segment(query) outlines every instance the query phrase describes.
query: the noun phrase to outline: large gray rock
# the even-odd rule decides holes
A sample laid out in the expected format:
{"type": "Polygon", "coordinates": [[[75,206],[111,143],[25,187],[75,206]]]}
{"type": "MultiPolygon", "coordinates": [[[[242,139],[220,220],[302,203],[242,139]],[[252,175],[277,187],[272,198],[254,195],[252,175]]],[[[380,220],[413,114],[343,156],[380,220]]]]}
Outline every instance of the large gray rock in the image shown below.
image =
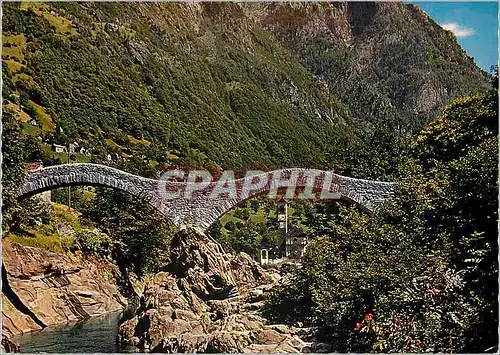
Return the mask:
{"type": "Polygon", "coordinates": [[[251,305],[261,300],[263,291],[279,278],[267,273],[247,255],[242,253],[235,257],[225,253],[220,245],[211,240],[203,234],[192,231],[183,230],[177,234],[172,242],[172,250],[170,271],[156,274],[147,281],[144,296],[144,306],[134,318],[124,323],[119,330],[118,341],[123,346],[131,346],[156,352],[222,352],[226,353],[259,352],[302,352],[308,345],[300,339],[291,328],[284,326],[268,326],[266,319],[262,318],[251,305]]]}
{"type": "Polygon", "coordinates": [[[3,242],[3,264],[4,270],[3,281],[2,308],[3,334],[9,337],[23,332],[40,329],[46,326],[73,321],[95,316],[122,309],[126,306],[128,301],[120,292],[117,286],[120,275],[117,267],[109,262],[98,258],[90,259],[82,259],[54,253],[42,248],[25,247],[15,243],[3,242]]]}

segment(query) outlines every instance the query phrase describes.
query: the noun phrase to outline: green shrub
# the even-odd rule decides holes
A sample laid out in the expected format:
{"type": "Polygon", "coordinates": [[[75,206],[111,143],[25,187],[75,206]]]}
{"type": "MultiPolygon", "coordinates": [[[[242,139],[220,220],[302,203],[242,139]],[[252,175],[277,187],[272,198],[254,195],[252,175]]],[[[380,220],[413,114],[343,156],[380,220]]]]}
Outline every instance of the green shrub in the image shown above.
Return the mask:
{"type": "Polygon", "coordinates": [[[78,248],[79,249],[86,254],[97,254],[103,256],[109,256],[111,252],[112,240],[107,234],[103,233],[96,229],[92,230],[86,229],[81,229],[76,232],[75,239],[76,244],[74,248],[78,248]]]}
{"type": "Polygon", "coordinates": [[[411,148],[411,154],[400,162],[396,200],[386,204],[377,215],[369,216],[352,208],[338,207],[333,216],[328,209],[308,214],[305,223],[317,236],[309,245],[302,259],[302,266],[267,296],[266,314],[279,320],[292,322],[305,319],[318,329],[318,338],[331,344],[333,351],[348,352],[481,352],[494,350],[498,342],[498,259],[497,227],[498,215],[498,104],[496,91],[483,95],[456,100],[444,109],[440,117],[423,130],[411,148]]]}

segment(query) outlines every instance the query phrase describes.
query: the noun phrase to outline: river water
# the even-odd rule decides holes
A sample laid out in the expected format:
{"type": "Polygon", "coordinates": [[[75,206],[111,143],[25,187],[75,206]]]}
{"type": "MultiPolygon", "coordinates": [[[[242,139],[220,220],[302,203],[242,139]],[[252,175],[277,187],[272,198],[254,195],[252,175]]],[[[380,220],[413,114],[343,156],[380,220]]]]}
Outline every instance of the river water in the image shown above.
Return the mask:
{"type": "Polygon", "coordinates": [[[22,353],[95,353],[115,353],[120,351],[116,344],[116,337],[120,323],[123,317],[123,312],[120,311],[107,314],[103,316],[92,318],[84,322],[72,323],[48,327],[40,331],[27,333],[17,336],[12,339],[16,343],[20,344],[22,353]]]}

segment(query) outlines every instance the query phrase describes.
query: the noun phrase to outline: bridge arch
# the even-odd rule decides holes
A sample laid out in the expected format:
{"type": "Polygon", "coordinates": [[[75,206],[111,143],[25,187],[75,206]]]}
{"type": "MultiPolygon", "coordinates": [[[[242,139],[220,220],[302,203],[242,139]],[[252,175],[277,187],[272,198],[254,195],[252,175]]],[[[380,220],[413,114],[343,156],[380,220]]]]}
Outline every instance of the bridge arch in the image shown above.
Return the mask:
{"type": "Polygon", "coordinates": [[[271,171],[252,175],[251,180],[260,180],[264,182],[253,190],[245,189],[247,180],[243,178],[228,181],[237,187],[237,194],[231,198],[212,195],[217,182],[212,182],[189,198],[166,199],[164,192],[166,188],[183,191],[190,186],[188,182],[174,182],[151,179],[138,176],[108,166],[97,164],[82,163],[59,165],[40,169],[27,175],[25,183],[20,188],[16,196],[19,200],[48,190],[66,186],[83,185],[104,186],[124,191],[147,202],[171,220],[177,227],[185,224],[187,218],[193,224],[206,230],[224,214],[239,204],[253,197],[278,190],[283,185],[283,181],[287,181],[297,188],[310,188],[315,191],[323,189],[327,182],[329,192],[334,199],[344,199],[356,204],[369,211],[375,211],[384,200],[392,196],[392,188],[391,183],[351,178],[320,170],[294,168],[271,171]],[[307,185],[309,181],[314,181],[313,185],[307,185]],[[307,180],[309,175],[314,180],[307,180]]]}
{"type": "MultiPolygon", "coordinates": [[[[277,191],[280,187],[280,179],[286,179],[296,175],[292,185],[299,189],[304,189],[307,185],[306,176],[315,176],[312,190],[317,192],[323,190],[325,182],[328,192],[338,196],[329,199],[346,201],[354,204],[371,213],[377,210],[384,201],[393,195],[393,189],[391,183],[345,177],[332,172],[314,169],[291,168],[271,171],[253,175],[254,179],[268,181],[262,187],[242,194],[245,184],[244,178],[233,180],[237,188],[237,198],[214,198],[209,196],[213,189],[215,183],[210,184],[208,188],[200,193],[196,199],[184,201],[180,206],[184,210],[188,209],[191,222],[207,230],[225,214],[237,206],[252,198],[270,193],[273,189],[277,191]]],[[[177,209],[179,205],[173,205],[172,209],[177,209]]],[[[183,215],[180,209],[176,215],[183,215]]],[[[174,220],[175,225],[180,222],[174,220]]]]}
{"type": "Polygon", "coordinates": [[[61,187],[74,186],[98,186],[111,188],[123,191],[148,203],[164,214],[166,206],[156,192],[157,181],[153,179],[149,179],[131,174],[115,168],[99,164],[83,163],[76,163],[74,164],[65,164],[47,167],[28,173],[24,183],[17,193],[16,198],[20,200],[43,192],[61,187]]]}

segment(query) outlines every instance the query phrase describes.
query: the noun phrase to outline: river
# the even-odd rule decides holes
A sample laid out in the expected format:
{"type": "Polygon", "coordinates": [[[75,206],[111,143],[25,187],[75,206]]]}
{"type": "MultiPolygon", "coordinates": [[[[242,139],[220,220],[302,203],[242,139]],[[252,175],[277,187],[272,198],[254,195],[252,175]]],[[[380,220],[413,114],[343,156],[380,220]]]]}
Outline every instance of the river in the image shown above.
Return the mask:
{"type": "Polygon", "coordinates": [[[116,344],[116,335],[124,313],[120,311],[107,314],[99,317],[91,318],[86,321],[48,327],[40,331],[32,332],[16,336],[12,340],[16,343],[20,344],[22,353],[97,353],[115,353],[120,351],[116,344]]]}

